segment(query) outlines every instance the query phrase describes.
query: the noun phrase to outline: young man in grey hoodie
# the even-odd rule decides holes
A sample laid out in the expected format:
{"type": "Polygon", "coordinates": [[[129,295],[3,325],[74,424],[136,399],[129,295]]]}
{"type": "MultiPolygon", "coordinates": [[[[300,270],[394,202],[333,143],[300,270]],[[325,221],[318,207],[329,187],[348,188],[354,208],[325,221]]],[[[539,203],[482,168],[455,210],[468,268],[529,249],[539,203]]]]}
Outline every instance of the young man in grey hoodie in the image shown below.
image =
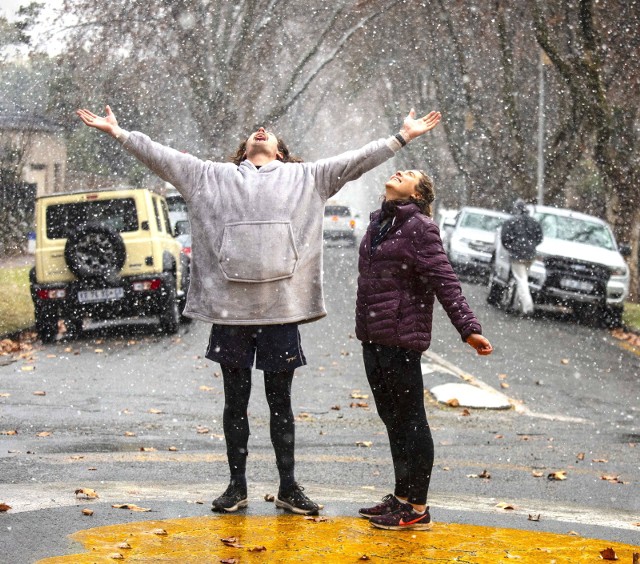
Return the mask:
{"type": "Polygon", "coordinates": [[[191,281],[184,315],[213,324],[206,358],[220,363],[223,375],[225,398],[223,422],[231,478],[227,490],[212,502],[213,511],[232,512],[248,505],[245,473],[249,432],[247,412],[251,386],[251,369],[255,360],[257,369],[264,371],[266,394],[270,410],[270,431],[280,478],[276,506],[303,515],[317,514],[320,507],[306,496],[294,477],[294,420],[291,405],[291,386],[295,369],[306,363],[301,347],[298,324],[318,320],[326,315],[322,290],[323,209],[326,201],[346,184],[389,159],[408,142],[434,128],[440,122],[440,113],[432,112],[417,120],[413,108],[396,135],[371,142],[359,149],[310,163],[291,162],[286,148],[275,135],[261,127],[244,142],[239,164],[205,161],[154,142],[144,134],[121,129],[108,105],[104,118],[82,108],[76,112],[83,122],[114,137],[135,157],[161,178],[175,186],[187,203],[192,231],[191,281]]]}

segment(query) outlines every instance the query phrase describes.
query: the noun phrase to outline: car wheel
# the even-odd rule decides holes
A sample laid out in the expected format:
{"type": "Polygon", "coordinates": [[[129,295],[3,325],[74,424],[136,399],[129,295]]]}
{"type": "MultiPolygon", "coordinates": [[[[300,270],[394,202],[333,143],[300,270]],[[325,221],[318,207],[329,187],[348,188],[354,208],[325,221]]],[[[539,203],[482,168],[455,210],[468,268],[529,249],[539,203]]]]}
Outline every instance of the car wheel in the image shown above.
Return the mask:
{"type": "Polygon", "coordinates": [[[594,316],[598,324],[606,328],[618,328],[622,326],[623,308],[617,307],[599,306],[594,316]]]}
{"type": "Polygon", "coordinates": [[[495,281],[495,275],[493,271],[492,271],[489,276],[488,284],[489,288],[487,298],[487,303],[493,306],[498,306],[501,302],[504,290],[500,284],[495,281]]]}
{"type": "Polygon", "coordinates": [[[35,313],[36,329],[38,336],[43,343],[47,344],[55,341],[58,331],[58,318],[50,312],[40,307],[36,306],[35,309],[35,313]]]}
{"type": "Polygon", "coordinates": [[[87,224],[76,228],[69,234],[65,247],[64,254],[66,263],[72,273],[78,278],[97,278],[108,279],[117,275],[124,265],[126,257],[126,249],[121,236],[116,230],[108,226],[100,224],[87,224]]]}
{"type": "Polygon", "coordinates": [[[160,329],[165,333],[170,334],[174,334],[179,330],[180,316],[179,306],[176,291],[176,286],[175,277],[167,277],[164,299],[162,303],[162,308],[159,315],[160,329]]]}

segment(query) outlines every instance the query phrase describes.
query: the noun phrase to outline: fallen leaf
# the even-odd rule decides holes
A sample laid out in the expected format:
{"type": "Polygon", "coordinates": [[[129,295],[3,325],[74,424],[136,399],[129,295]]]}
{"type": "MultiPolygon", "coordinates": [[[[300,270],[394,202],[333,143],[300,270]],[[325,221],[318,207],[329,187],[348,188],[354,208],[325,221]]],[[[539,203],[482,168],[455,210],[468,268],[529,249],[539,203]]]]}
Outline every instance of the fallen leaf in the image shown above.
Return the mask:
{"type": "Polygon", "coordinates": [[[128,431],[127,430],[124,434],[125,437],[135,437],[136,435],[136,433],[128,431]]]}
{"type": "Polygon", "coordinates": [[[541,471],[534,471],[536,470],[532,471],[532,476],[536,478],[542,477],[545,474],[541,471]]]}
{"type": "Polygon", "coordinates": [[[493,437],[496,439],[500,439],[504,438],[504,435],[500,434],[498,434],[493,437]]]}
{"type": "Polygon", "coordinates": [[[48,437],[52,435],[52,433],[47,431],[42,431],[44,432],[37,433],[36,436],[39,437],[48,437]]]}
{"type": "Polygon", "coordinates": [[[178,451],[178,448],[174,446],[170,446],[169,448],[168,446],[168,450],[172,452],[174,452],[178,451]]]}
{"type": "Polygon", "coordinates": [[[0,431],[0,435],[16,435],[18,434],[17,430],[2,430],[4,431],[0,431]]]}
{"type": "Polygon", "coordinates": [[[361,393],[360,390],[353,390],[350,397],[354,399],[368,399],[370,395],[361,393]]]}
{"type": "Polygon", "coordinates": [[[500,385],[501,388],[505,389],[510,387],[510,385],[509,384],[505,382],[501,382],[500,385]]]}
{"type": "Polygon", "coordinates": [[[108,555],[108,558],[115,560],[124,560],[124,556],[122,554],[118,553],[112,553],[108,555]]]}
{"type": "Polygon", "coordinates": [[[264,500],[268,502],[274,502],[275,500],[275,496],[272,494],[265,494],[264,496],[264,500]]]}
{"type": "Polygon", "coordinates": [[[329,520],[325,517],[323,516],[313,517],[315,516],[307,516],[306,515],[305,520],[309,520],[318,523],[322,522],[326,522],[329,520]]]}
{"type": "Polygon", "coordinates": [[[220,538],[221,542],[227,546],[235,548],[243,548],[243,545],[239,543],[237,537],[228,537],[226,538],[220,538]]]}
{"type": "Polygon", "coordinates": [[[613,483],[617,483],[621,484],[625,482],[620,480],[619,476],[615,475],[610,475],[604,474],[602,475],[601,475],[600,479],[603,480],[613,483]]]}
{"type": "Polygon", "coordinates": [[[354,444],[359,447],[367,447],[367,448],[372,446],[372,441],[358,441],[354,444]]]}
{"type": "Polygon", "coordinates": [[[73,455],[69,458],[72,460],[79,460],[84,458],[84,456],[82,455],[73,455]]]}
{"type": "Polygon", "coordinates": [[[634,526],[639,527],[640,527],[640,522],[635,522],[631,524],[634,526]]]}
{"type": "Polygon", "coordinates": [[[4,503],[0,503],[0,512],[6,512],[11,509],[11,505],[10,507],[9,505],[4,503]]]}
{"type": "Polygon", "coordinates": [[[306,412],[300,412],[295,418],[296,421],[304,421],[313,420],[313,416],[310,414],[306,412]]]}
{"type": "Polygon", "coordinates": [[[44,391],[35,391],[31,394],[33,395],[38,396],[46,396],[46,392],[44,391]]]}
{"type": "Polygon", "coordinates": [[[94,514],[94,512],[93,510],[88,508],[84,508],[81,513],[86,516],[90,516],[94,514]]]}
{"type": "Polygon", "coordinates": [[[464,408],[461,413],[461,416],[470,416],[471,414],[471,413],[468,408],[464,408]]]}
{"type": "Polygon", "coordinates": [[[255,547],[247,549],[249,553],[250,552],[263,552],[267,550],[265,546],[259,546],[255,547]]]}
{"type": "Polygon", "coordinates": [[[331,407],[331,410],[340,411],[341,409],[340,405],[335,405],[331,407]]]}
{"type": "Polygon", "coordinates": [[[162,414],[163,412],[164,411],[154,408],[150,408],[148,411],[148,413],[155,414],[162,414]]]}
{"type": "Polygon", "coordinates": [[[157,450],[155,447],[140,447],[139,451],[140,450],[142,452],[153,452],[157,450]]]}
{"type": "Polygon", "coordinates": [[[21,370],[26,372],[35,370],[35,366],[31,365],[23,365],[21,368],[21,370]]]}
{"type": "Polygon", "coordinates": [[[618,558],[615,552],[612,548],[607,548],[599,552],[603,560],[618,560],[618,558]]]}
{"type": "Polygon", "coordinates": [[[198,426],[197,429],[197,433],[200,434],[207,434],[211,431],[208,428],[200,426],[198,426]]]}
{"type": "Polygon", "coordinates": [[[234,558],[229,558],[227,559],[221,559],[220,562],[222,564],[238,564],[238,560],[234,558]]]}
{"type": "Polygon", "coordinates": [[[370,557],[367,555],[366,554],[362,555],[359,559],[360,560],[366,561],[370,560],[370,557]]]}
{"type": "Polygon", "coordinates": [[[478,474],[468,474],[467,477],[473,478],[490,479],[491,477],[490,473],[485,469],[482,473],[478,474]]]}
{"type": "Polygon", "coordinates": [[[446,403],[448,406],[453,407],[459,407],[460,403],[458,399],[456,398],[450,398],[446,403]]]}
{"type": "Polygon", "coordinates": [[[498,502],[500,503],[496,504],[496,507],[506,510],[515,510],[516,508],[516,506],[515,505],[504,502],[498,502]]]}
{"type": "Polygon", "coordinates": [[[592,459],[592,462],[597,463],[606,463],[609,461],[606,459],[592,459]]]}
{"type": "MultiPolygon", "coordinates": [[[[129,510],[133,512],[151,512],[151,508],[144,508],[130,503],[127,503],[123,504],[114,504],[111,506],[112,508],[129,510]]],[[[154,533],[157,534],[159,533],[154,533]]]]}
{"type": "Polygon", "coordinates": [[[550,480],[555,481],[562,481],[567,479],[566,472],[567,471],[557,471],[552,473],[548,474],[547,478],[550,480]]]}
{"type": "Polygon", "coordinates": [[[0,398],[5,398],[10,397],[11,394],[9,393],[0,393],[0,398]]]}
{"type": "Polygon", "coordinates": [[[104,351],[104,350],[100,348],[97,348],[93,351],[97,354],[103,353],[104,351]]]}
{"type": "Polygon", "coordinates": [[[350,405],[351,408],[369,408],[369,404],[366,402],[352,402],[350,405]]]}
{"type": "Polygon", "coordinates": [[[204,385],[201,385],[199,388],[200,391],[204,391],[208,392],[209,391],[213,391],[215,388],[204,385]]]}
{"type": "Polygon", "coordinates": [[[529,514],[528,516],[528,520],[531,521],[540,521],[540,514],[535,515],[529,514]]]}
{"type": "Polygon", "coordinates": [[[559,362],[564,365],[568,365],[569,363],[569,359],[564,358],[559,362]]]}
{"type": "Polygon", "coordinates": [[[159,536],[167,536],[168,534],[166,530],[161,528],[157,528],[152,530],[151,533],[156,535],[159,536]]]}
{"type": "Polygon", "coordinates": [[[94,499],[99,498],[99,497],[98,493],[94,490],[90,488],[80,488],[75,490],[75,493],[76,497],[80,498],[89,499],[94,499]]]}
{"type": "Polygon", "coordinates": [[[580,533],[579,533],[575,531],[570,531],[566,534],[573,536],[581,536],[580,533]]]}
{"type": "Polygon", "coordinates": [[[86,469],[89,471],[95,471],[98,469],[95,467],[90,467],[86,469]]]}
{"type": "Polygon", "coordinates": [[[584,460],[585,456],[585,453],[581,453],[583,452],[577,454],[576,458],[581,461],[584,460]]]}
{"type": "Polygon", "coordinates": [[[130,544],[129,543],[125,541],[126,542],[122,542],[116,545],[116,548],[123,549],[130,549],[132,548],[130,544]]]}

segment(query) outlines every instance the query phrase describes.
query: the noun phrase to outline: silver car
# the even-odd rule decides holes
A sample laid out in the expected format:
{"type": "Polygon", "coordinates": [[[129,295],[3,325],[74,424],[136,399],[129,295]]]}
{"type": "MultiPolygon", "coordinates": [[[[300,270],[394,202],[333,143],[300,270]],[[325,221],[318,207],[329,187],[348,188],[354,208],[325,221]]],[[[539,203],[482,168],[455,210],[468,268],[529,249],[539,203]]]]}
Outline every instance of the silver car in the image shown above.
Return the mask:
{"type": "Polygon", "coordinates": [[[357,241],[356,232],[356,215],[354,215],[349,207],[345,205],[327,204],[324,211],[323,228],[323,235],[325,240],[344,240],[351,246],[355,246],[357,241]]]}
{"type": "MultiPolygon", "coordinates": [[[[606,222],[596,217],[566,209],[542,206],[529,206],[529,213],[541,223],[544,239],[537,249],[537,255],[529,271],[529,287],[535,304],[556,304],[570,307],[583,317],[608,326],[620,326],[622,322],[623,306],[629,292],[629,269],[623,257],[631,251],[627,245],[618,246],[611,229],[606,222]]],[[[494,261],[489,281],[488,303],[508,309],[512,307],[515,294],[509,255],[498,236],[494,261]]]]}
{"type": "Polygon", "coordinates": [[[462,207],[454,221],[445,219],[443,225],[445,227],[453,225],[444,242],[446,252],[455,271],[460,274],[469,274],[485,280],[489,274],[496,241],[496,232],[505,220],[510,216],[506,213],[494,210],[474,207],[462,207]]]}

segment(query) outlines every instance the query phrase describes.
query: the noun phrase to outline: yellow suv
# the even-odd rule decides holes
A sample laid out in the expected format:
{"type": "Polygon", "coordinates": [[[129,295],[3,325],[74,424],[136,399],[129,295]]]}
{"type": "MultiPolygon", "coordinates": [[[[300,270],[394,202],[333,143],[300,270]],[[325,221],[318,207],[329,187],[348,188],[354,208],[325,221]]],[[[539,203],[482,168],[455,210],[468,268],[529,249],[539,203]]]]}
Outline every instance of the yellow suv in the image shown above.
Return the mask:
{"type": "Polygon", "coordinates": [[[36,199],[36,242],[35,267],[30,273],[31,293],[34,304],[37,333],[43,342],[52,342],[57,338],[59,320],[64,320],[67,331],[74,335],[81,333],[84,319],[102,320],[152,315],[158,316],[161,330],[172,334],[178,330],[188,284],[188,259],[181,251],[181,245],[173,236],[166,199],[147,189],[121,189],[115,190],[57,194],[36,199]]]}

